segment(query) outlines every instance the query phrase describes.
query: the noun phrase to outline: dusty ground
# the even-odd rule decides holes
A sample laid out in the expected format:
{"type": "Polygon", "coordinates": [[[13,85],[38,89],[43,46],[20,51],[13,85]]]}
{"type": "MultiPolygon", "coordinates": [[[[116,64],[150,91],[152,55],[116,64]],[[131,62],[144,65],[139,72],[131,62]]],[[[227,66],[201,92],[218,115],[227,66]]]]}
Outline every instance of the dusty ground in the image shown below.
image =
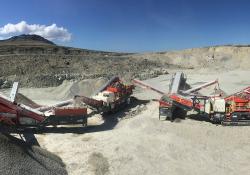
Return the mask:
{"type": "Polygon", "coordinates": [[[29,145],[21,140],[9,135],[0,134],[0,153],[1,157],[0,162],[0,175],[29,175],[33,174],[40,175],[53,175],[55,174],[66,175],[68,174],[65,168],[65,166],[61,159],[57,156],[37,146],[33,146],[29,145]]]}
{"type": "MultiPolygon", "coordinates": [[[[133,175],[170,174],[174,175],[185,174],[195,175],[206,174],[247,174],[250,170],[248,163],[250,160],[250,149],[249,145],[250,139],[250,127],[229,127],[217,126],[205,121],[200,121],[188,118],[178,122],[158,121],[158,104],[150,99],[159,98],[158,94],[150,91],[144,91],[137,89],[134,95],[145,105],[139,114],[130,117],[129,108],[103,121],[99,115],[90,118],[90,125],[98,124],[99,126],[89,128],[85,130],[79,130],[80,134],[73,133],[36,135],[42,147],[61,157],[66,166],[68,173],[72,175],[85,174],[92,174],[99,175],[103,174],[118,175],[133,175]]],[[[186,72],[191,85],[212,80],[218,77],[221,84],[221,88],[228,93],[232,93],[246,86],[250,86],[249,75],[250,71],[242,71],[238,70],[225,72],[197,71],[188,70],[186,72]]],[[[26,95],[32,95],[34,100],[43,99],[45,93],[53,99],[54,94],[57,101],[66,98],[54,93],[56,89],[38,89],[40,90],[28,89],[20,89],[26,95]]],[[[156,85],[163,90],[167,90],[169,80],[172,75],[166,75],[145,81],[147,82],[156,85]]],[[[49,99],[48,103],[54,102],[49,99]]]]}

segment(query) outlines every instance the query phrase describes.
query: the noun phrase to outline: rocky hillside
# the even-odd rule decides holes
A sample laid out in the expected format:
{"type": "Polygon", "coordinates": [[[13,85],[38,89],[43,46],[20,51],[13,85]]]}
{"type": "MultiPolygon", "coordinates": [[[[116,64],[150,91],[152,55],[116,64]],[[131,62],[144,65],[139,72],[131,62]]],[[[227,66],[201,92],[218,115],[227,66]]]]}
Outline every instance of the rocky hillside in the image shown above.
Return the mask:
{"type": "Polygon", "coordinates": [[[56,45],[50,41],[36,35],[20,35],[22,36],[13,37],[9,39],[0,41],[0,62],[1,66],[0,73],[0,88],[7,88],[11,86],[14,81],[20,81],[21,86],[30,87],[43,87],[60,85],[65,80],[80,80],[89,78],[106,77],[110,77],[114,75],[119,75],[125,78],[131,78],[135,77],[143,79],[153,77],[166,72],[165,68],[166,66],[156,61],[132,57],[133,54],[98,51],[84,49],[80,49],[61,46],[56,45]]]}
{"type": "Polygon", "coordinates": [[[143,79],[155,77],[159,75],[167,73],[167,69],[208,69],[212,71],[225,71],[235,69],[240,69],[242,70],[250,68],[250,48],[248,45],[244,46],[240,45],[236,46],[218,46],[202,48],[197,48],[178,51],[150,53],[136,54],[98,51],[59,46],[37,35],[20,35],[22,36],[13,37],[9,39],[0,41],[0,62],[1,66],[0,73],[0,88],[6,88],[11,86],[13,81],[19,81],[21,86],[32,87],[43,87],[60,85],[65,80],[80,80],[92,78],[103,77],[109,78],[114,75],[120,76],[126,79],[137,78],[143,79]]]}
{"type": "Polygon", "coordinates": [[[212,47],[200,48],[188,49],[179,51],[163,52],[143,54],[136,54],[131,57],[157,61],[161,61],[165,64],[174,65],[184,68],[193,69],[207,69],[219,71],[224,71],[238,69],[244,70],[246,69],[250,69],[250,45],[229,45],[225,46],[216,46],[212,47]]]}
{"type": "Polygon", "coordinates": [[[0,45],[30,45],[55,45],[54,43],[38,35],[27,35],[23,34],[23,35],[11,37],[11,38],[3,40],[0,40],[0,45]]]}
{"type": "Polygon", "coordinates": [[[124,53],[118,53],[110,52],[98,51],[83,49],[73,48],[69,47],[59,46],[48,40],[38,35],[22,35],[18,36],[15,36],[5,40],[0,40],[0,56],[3,57],[7,55],[40,55],[71,55],[86,55],[90,54],[112,56],[116,56],[127,55],[124,53]]]}

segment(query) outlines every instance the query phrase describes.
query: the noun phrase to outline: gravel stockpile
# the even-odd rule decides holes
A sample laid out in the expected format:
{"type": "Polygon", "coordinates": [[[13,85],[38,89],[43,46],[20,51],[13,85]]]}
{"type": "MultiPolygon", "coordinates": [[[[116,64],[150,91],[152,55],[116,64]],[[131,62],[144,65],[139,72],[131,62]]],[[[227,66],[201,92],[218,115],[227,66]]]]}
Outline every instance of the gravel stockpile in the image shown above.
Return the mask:
{"type": "Polygon", "coordinates": [[[67,171],[65,170],[65,166],[61,159],[57,156],[45,150],[40,148],[41,147],[27,145],[26,143],[12,136],[7,136],[0,134],[0,174],[3,175],[56,175],[54,174],[63,175],[68,175],[67,171]]]}
{"type": "Polygon", "coordinates": [[[16,98],[16,102],[22,104],[29,106],[33,108],[37,108],[41,106],[39,105],[32,100],[20,93],[18,93],[16,98]]]}

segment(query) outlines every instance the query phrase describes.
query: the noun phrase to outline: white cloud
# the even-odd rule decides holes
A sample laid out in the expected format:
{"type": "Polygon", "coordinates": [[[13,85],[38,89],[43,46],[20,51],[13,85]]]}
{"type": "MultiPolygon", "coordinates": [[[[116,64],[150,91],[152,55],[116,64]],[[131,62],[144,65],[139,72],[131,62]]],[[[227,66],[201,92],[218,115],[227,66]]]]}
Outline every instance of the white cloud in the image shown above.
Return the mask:
{"type": "Polygon", "coordinates": [[[55,24],[49,25],[49,26],[37,24],[29,24],[25,21],[22,21],[16,24],[9,23],[2,27],[0,27],[0,38],[5,38],[8,36],[18,35],[23,34],[34,34],[39,35],[49,40],[67,41],[71,40],[71,36],[72,34],[68,32],[68,30],[62,27],[59,27],[55,24]]]}

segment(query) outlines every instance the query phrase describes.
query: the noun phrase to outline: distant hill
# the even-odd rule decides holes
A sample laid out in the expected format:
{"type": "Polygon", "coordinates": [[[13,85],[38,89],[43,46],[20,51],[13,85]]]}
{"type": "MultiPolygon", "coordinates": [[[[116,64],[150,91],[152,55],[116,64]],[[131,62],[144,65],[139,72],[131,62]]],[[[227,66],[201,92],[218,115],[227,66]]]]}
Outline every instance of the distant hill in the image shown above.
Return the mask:
{"type": "Polygon", "coordinates": [[[1,67],[0,72],[0,88],[8,88],[12,86],[13,81],[20,81],[21,86],[32,87],[44,87],[60,85],[64,80],[78,80],[102,77],[106,77],[108,78],[114,75],[119,75],[124,78],[137,77],[146,78],[156,76],[156,74],[160,74],[159,68],[166,66],[157,62],[131,58],[131,53],[108,52],[61,46],[57,45],[50,41],[38,35],[21,35],[0,41],[0,63],[1,67]]]}
{"type": "Polygon", "coordinates": [[[2,40],[0,40],[0,45],[56,45],[53,42],[46,39],[38,35],[28,35],[22,34],[24,35],[14,36],[8,39],[2,40]]]}
{"type": "Polygon", "coordinates": [[[118,55],[123,55],[127,53],[120,53],[112,52],[100,51],[85,49],[75,48],[56,45],[56,44],[38,35],[30,35],[22,34],[24,35],[14,36],[8,39],[2,40],[0,40],[0,56],[3,55],[7,55],[14,54],[21,55],[25,54],[30,55],[30,54],[34,55],[34,54],[38,55],[41,54],[45,55],[47,54],[52,55],[50,54],[63,55],[78,55],[76,56],[85,55],[89,55],[95,54],[102,55],[106,55],[108,56],[113,55],[117,56],[118,55]]]}
{"type": "Polygon", "coordinates": [[[175,51],[161,52],[157,52],[137,54],[132,56],[134,58],[142,58],[150,60],[160,60],[165,62],[165,64],[174,65],[182,68],[195,69],[207,69],[213,71],[228,71],[237,69],[242,70],[250,70],[250,49],[249,45],[221,45],[219,46],[214,46],[198,48],[194,48],[182,50],[175,51]]]}
{"type": "Polygon", "coordinates": [[[250,70],[250,47],[247,45],[234,45],[218,46],[198,48],[175,51],[147,53],[136,54],[100,51],[61,46],[57,45],[50,41],[38,35],[21,35],[0,41],[0,88],[6,88],[11,87],[13,81],[19,81],[21,86],[32,87],[44,87],[60,85],[64,80],[79,80],[96,78],[100,77],[104,77],[108,78],[114,75],[120,76],[124,78],[136,78],[145,79],[154,77],[161,74],[165,74],[170,69],[208,69],[212,71],[227,71],[236,69],[243,70],[250,70]]]}
{"type": "Polygon", "coordinates": [[[13,81],[19,81],[21,86],[32,87],[44,87],[60,85],[64,80],[79,80],[96,78],[100,77],[104,77],[108,78],[114,75],[120,76],[124,78],[136,78],[145,79],[154,77],[158,75],[166,73],[170,69],[208,69],[212,71],[227,71],[236,69],[243,70],[249,70],[250,66],[250,47],[247,45],[233,45],[198,48],[175,51],[147,53],[136,54],[100,51],[61,46],[57,45],[52,42],[37,35],[20,35],[9,39],[0,41],[0,88],[6,88],[11,87],[13,81]]]}

